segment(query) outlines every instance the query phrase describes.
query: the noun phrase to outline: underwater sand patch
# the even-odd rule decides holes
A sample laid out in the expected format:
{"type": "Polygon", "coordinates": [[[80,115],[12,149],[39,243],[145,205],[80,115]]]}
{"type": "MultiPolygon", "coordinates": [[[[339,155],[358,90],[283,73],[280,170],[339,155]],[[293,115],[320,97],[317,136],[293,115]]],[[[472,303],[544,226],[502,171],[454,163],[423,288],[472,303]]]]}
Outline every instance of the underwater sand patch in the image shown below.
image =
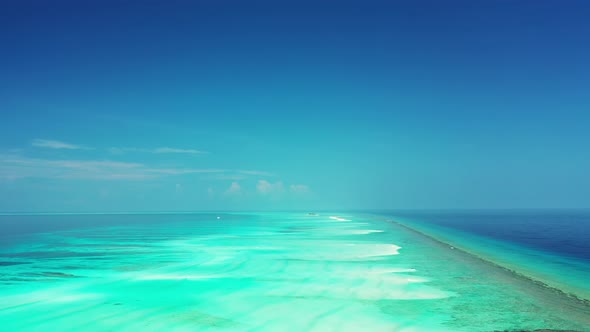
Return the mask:
{"type": "Polygon", "coordinates": [[[239,322],[226,318],[218,316],[212,315],[199,311],[190,311],[192,312],[181,313],[172,315],[173,320],[187,322],[204,327],[208,327],[227,328],[236,327],[241,325],[239,322]]]}

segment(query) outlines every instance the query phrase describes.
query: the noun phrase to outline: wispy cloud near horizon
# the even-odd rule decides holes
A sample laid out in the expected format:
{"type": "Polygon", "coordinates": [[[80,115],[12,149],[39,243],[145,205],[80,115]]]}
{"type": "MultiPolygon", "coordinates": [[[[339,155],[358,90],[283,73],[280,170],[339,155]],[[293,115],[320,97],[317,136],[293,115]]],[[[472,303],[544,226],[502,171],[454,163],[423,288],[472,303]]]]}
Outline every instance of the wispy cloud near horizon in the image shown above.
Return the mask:
{"type": "MultiPolygon", "coordinates": [[[[235,169],[193,168],[180,168],[161,167],[133,162],[123,162],[107,160],[60,160],[33,158],[16,155],[0,155],[0,178],[13,180],[17,179],[37,177],[38,178],[116,180],[136,180],[151,179],[166,176],[196,175],[201,174],[205,175],[216,174],[227,177],[259,171],[246,171],[235,169]]],[[[260,173],[269,173],[260,171],[260,173]]]]}
{"type": "Polygon", "coordinates": [[[309,186],[300,184],[294,184],[289,187],[291,192],[293,193],[302,194],[306,194],[310,192],[310,190],[309,186]]]}
{"type": "Polygon", "coordinates": [[[269,181],[263,180],[259,180],[256,186],[257,192],[263,195],[276,194],[280,194],[284,192],[284,187],[283,182],[279,181],[275,183],[270,183],[269,181]]]}
{"type": "Polygon", "coordinates": [[[235,196],[236,195],[240,195],[241,193],[241,187],[239,183],[237,182],[232,182],[229,188],[225,191],[225,195],[235,196]]]}
{"type": "Polygon", "coordinates": [[[84,146],[72,144],[56,140],[40,139],[34,139],[31,143],[32,146],[42,148],[57,149],[80,150],[86,150],[90,148],[84,146]]]}
{"type": "Polygon", "coordinates": [[[202,154],[207,152],[193,149],[184,149],[165,147],[160,147],[162,148],[157,148],[153,150],[152,149],[153,153],[166,153],[187,154],[202,154]]]}
{"type": "Polygon", "coordinates": [[[161,147],[152,149],[140,148],[111,147],[107,150],[113,154],[122,154],[131,152],[159,154],[186,154],[193,155],[206,154],[209,152],[200,150],[192,149],[177,148],[165,147],[161,147]]]}
{"type": "MultiPolygon", "coordinates": [[[[107,148],[106,151],[113,154],[122,154],[130,152],[148,153],[157,154],[187,154],[192,155],[207,154],[210,152],[189,148],[179,148],[164,146],[165,147],[151,148],[118,147],[107,148]]],[[[33,139],[31,142],[31,146],[39,148],[75,150],[95,150],[95,148],[82,145],[69,143],[57,140],[47,139],[33,139]]]]}

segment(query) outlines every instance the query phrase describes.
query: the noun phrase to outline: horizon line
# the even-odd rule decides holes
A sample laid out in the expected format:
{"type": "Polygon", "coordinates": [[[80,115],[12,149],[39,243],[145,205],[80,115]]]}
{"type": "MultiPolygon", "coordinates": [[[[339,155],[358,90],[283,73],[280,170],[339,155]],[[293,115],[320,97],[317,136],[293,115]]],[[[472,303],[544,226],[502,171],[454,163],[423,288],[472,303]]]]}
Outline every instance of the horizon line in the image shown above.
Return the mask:
{"type": "Polygon", "coordinates": [[[392,212],[415,211],[536,211],[559,210],[590,210],[590,207],[520,207],[516,208],[410,208],[360,209],[284,209],[262,210],[258,209],[248,210],[179,210],[127,211],[39,211],[41,212],[30,211],[6,212],[0,211],[0,216],[52,215],[128,215],[151,214],[189,214],[212,213],[275,213],[279,212],[306,213],[318,212],[323,213],[332,212],[366,212],[375,213],[392,212]]]}

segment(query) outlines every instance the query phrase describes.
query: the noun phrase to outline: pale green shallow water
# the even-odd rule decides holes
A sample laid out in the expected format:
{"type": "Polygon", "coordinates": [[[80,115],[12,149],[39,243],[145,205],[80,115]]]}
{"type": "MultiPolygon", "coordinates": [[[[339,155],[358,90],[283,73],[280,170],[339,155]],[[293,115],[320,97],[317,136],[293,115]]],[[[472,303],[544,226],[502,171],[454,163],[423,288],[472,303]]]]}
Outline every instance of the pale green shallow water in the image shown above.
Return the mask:
{"type": "MultiPolygon", "coordinates": [[[[401,331],[483,331],[552,329],[590,331],[590,310],[588,304],[537,284],[401,226],[381,219],[349,215],[332,218],[328,215],[275,214],[225,214],[219,220],[213,215],[153,215],[144,217],[150,222],[136,222],[143,217],[115,216],[120,222],[99,226],[48,232],[0,247],[1,260],[5,266],[0,266],[0,326],[2,331],[401,331]]],[[[82,219],[90,216],[69,216],[82,219]]]]}

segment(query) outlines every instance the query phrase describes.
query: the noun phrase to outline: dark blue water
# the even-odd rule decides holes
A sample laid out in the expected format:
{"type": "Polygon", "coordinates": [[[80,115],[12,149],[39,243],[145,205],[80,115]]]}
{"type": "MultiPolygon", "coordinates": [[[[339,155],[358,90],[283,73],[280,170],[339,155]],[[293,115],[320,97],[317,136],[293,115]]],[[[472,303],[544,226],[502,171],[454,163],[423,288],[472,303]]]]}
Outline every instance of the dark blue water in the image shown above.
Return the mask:
{"type": "Polygon", "coordinates": [[[433,211],[395,211],[388,214],[397,218],[432,224],[512,243],[551,253],[583,260],[590,261],[590,210],[501,210],[433,211]]]}

